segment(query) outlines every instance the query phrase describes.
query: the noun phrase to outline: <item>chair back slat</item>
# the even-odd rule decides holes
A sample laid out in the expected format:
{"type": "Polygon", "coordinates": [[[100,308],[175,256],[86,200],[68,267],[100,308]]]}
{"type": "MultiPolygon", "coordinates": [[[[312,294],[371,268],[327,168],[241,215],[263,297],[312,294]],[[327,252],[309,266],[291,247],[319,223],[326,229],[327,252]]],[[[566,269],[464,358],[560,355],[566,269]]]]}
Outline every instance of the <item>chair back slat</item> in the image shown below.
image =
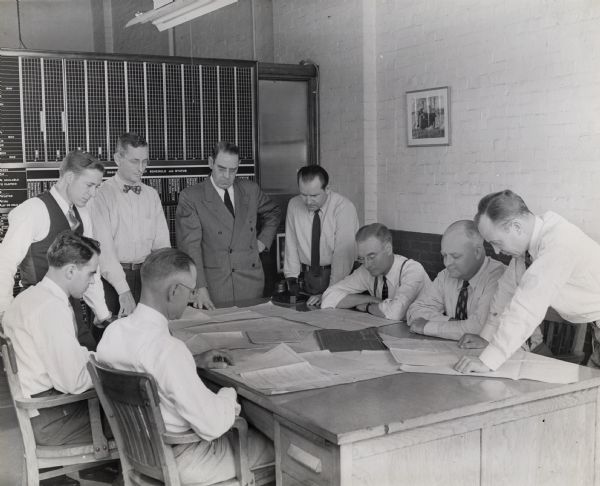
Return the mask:
{"type": "Polygon", "coordinates": [[[163,442],[162,437],[166,430],[160,411],[158,391],[153,377],[145,373],[136,373],[113,369],[98,363],[95,357],[91,357],[88,367],[98,394],[103,405],[107,402],[108,408],[113,413],[107,414],[117,441],[120,452],[128,466],[145,475],[169,484],[179,485],[178,481],[173,482],[171,476],[179,477],[174,465],[175,465],[172,449],[163,442]],[[168,463],[174,470],[165,474],[164,471],[169,471],[168,463]]]}

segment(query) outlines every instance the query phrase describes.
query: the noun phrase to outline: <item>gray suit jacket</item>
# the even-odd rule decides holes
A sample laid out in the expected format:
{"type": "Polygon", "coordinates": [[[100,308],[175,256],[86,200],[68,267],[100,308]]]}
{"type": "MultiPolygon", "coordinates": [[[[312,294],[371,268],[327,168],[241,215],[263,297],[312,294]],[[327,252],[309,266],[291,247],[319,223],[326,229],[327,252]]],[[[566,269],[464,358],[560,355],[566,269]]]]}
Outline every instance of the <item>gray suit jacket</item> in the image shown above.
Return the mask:
{"type": "Polygon", "coordinates": [[[214,305],[234,304],[239,301],[261,297],[263,293],[264,275],[257,245],[257,237],[269,248],[275,236],[281,216],[281,210],[254,182],[236,179],[234,183],[234,194],[235,218],[230,214],[208,177],[205,181],[187,188],[180,193],[176,216],[176,227],[177,247],[188,254],[194,259],[197,269],[197,287],[207,287],[214,305]],[[260,220],[261,225],[260,234],[257,235],[257,224],[260,220]]]}

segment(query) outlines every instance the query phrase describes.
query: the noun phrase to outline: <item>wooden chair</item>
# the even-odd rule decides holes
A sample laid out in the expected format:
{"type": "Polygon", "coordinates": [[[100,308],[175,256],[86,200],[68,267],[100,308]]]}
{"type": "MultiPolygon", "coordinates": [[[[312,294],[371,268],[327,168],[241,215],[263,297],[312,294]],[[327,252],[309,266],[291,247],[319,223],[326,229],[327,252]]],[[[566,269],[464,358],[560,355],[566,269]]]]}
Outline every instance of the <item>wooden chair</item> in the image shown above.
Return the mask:
{"type": "Polygon", "coordinates": [[[2,358],[24,445],[24,459],[22,479],[22,484],[30,486],[38,485],[40,480],[73,473],[97,465],[118,459],[118,452],[113,441],[108,442],[102,431],[99,403],[96,393],[93,389],[77,395],[68,394],[36,398],[25,398],[18,377],[18,367],[15,353],[10,339],[0,332],[0,344],[2,358]],[[58,446],[41,446],[36,444],[29,414],[30,410],[50,408],[84,400],[88,401],[93,442],[89,444],[85,444],[58,446]],[[42,468],[57,468],[50,471],[40,472],[42,468]]]}
{"type": "MultiPolygon", "coordinates": [[[[171,445],[196,442],[202,439],[193,432],[174,434],[166,431],[159,407],[159,396],[154,378],[150,374],[116,370],[100,364],[91,356],[88,368],[120,450],[123,473],[126,486],[146,486],[164,484],[168,486],[180,486],[180,480],[171,445]]],[[[254,474],[248,469],[247,447],[247,423],[243,418],[237,417],[232,429],[236,432],[235,450],[237,478],[219,483],[219,486],[249,486],[254,484],[254,474]]]]}

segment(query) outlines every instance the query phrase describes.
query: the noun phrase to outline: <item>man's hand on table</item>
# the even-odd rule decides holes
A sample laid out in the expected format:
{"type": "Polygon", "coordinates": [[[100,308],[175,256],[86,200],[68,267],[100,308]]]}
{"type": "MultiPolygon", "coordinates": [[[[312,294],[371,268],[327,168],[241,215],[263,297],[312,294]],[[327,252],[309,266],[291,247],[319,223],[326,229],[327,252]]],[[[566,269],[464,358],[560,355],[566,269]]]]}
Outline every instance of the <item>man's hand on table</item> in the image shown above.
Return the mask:
{"type": "Polygon", "coordinates": [[[461,338],[458,342],[458,347],[465,349],[474,349],[485,348],[489,344],[487,340],[476,334],[466,333],[461,338]]]}
{"type": "Polygon", "coordinates": [[[322,294],[319,294],[315,295],[311,295],[307,301],[307,305],[312,306],[320,306],[322,298],[322,294]]]}
{"type": "Polygon", "coordinates": [[[197,367],[205,369],[223,369],[230,365],[234,364],[232,356],[226,350],[210,350],[194,356],[195,362],[197,367]]]}
{"type": "Polygon", "coordinates": [[[479,358],[464,356],[454,365],[454,369],[462,373],[483,373],[492,371],[489,367],[482,362],[479,358]]]}
{"type": "Polygon", "coordinates": [[[200,309],[205,308],[208,310],[214,310],[215,307],[211,300],[207,287],[203,287],[196,290],[195,298],[192,299],[191,305],[195,308],[200,309]]]}
{"type": "Polygon", "coordinates": [[[424,318],[418,318],[414,320],[413,320],[410,325],[410,332],[418,334],[424,334],[424,330],[425,326],[428,322],[428,320],[424,318]]]}

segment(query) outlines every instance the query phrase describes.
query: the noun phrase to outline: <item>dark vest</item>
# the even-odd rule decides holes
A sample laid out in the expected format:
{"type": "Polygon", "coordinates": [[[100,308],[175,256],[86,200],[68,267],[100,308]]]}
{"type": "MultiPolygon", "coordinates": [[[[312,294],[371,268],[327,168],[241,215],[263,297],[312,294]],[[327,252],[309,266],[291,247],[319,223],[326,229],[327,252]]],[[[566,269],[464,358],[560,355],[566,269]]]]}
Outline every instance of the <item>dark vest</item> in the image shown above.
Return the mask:
{"type": "MultiPolygon", "coordinates": [[[[71,229],[68,221],[60,206],[48,190],[37,197],[45,204],[48,211],[50,222],[49,234],[43,240],[31,244],[25,257],[19,266],[22,285],[25,288],[36,284],[42,280],[48,270],[47,251],[49,247],[60,232],[71,229]]],[[[77,208],[73,206],[74,212],[77,218],[81,223],[75,231],[78,235],[83,235],[83,224],[77,208]]]]}

